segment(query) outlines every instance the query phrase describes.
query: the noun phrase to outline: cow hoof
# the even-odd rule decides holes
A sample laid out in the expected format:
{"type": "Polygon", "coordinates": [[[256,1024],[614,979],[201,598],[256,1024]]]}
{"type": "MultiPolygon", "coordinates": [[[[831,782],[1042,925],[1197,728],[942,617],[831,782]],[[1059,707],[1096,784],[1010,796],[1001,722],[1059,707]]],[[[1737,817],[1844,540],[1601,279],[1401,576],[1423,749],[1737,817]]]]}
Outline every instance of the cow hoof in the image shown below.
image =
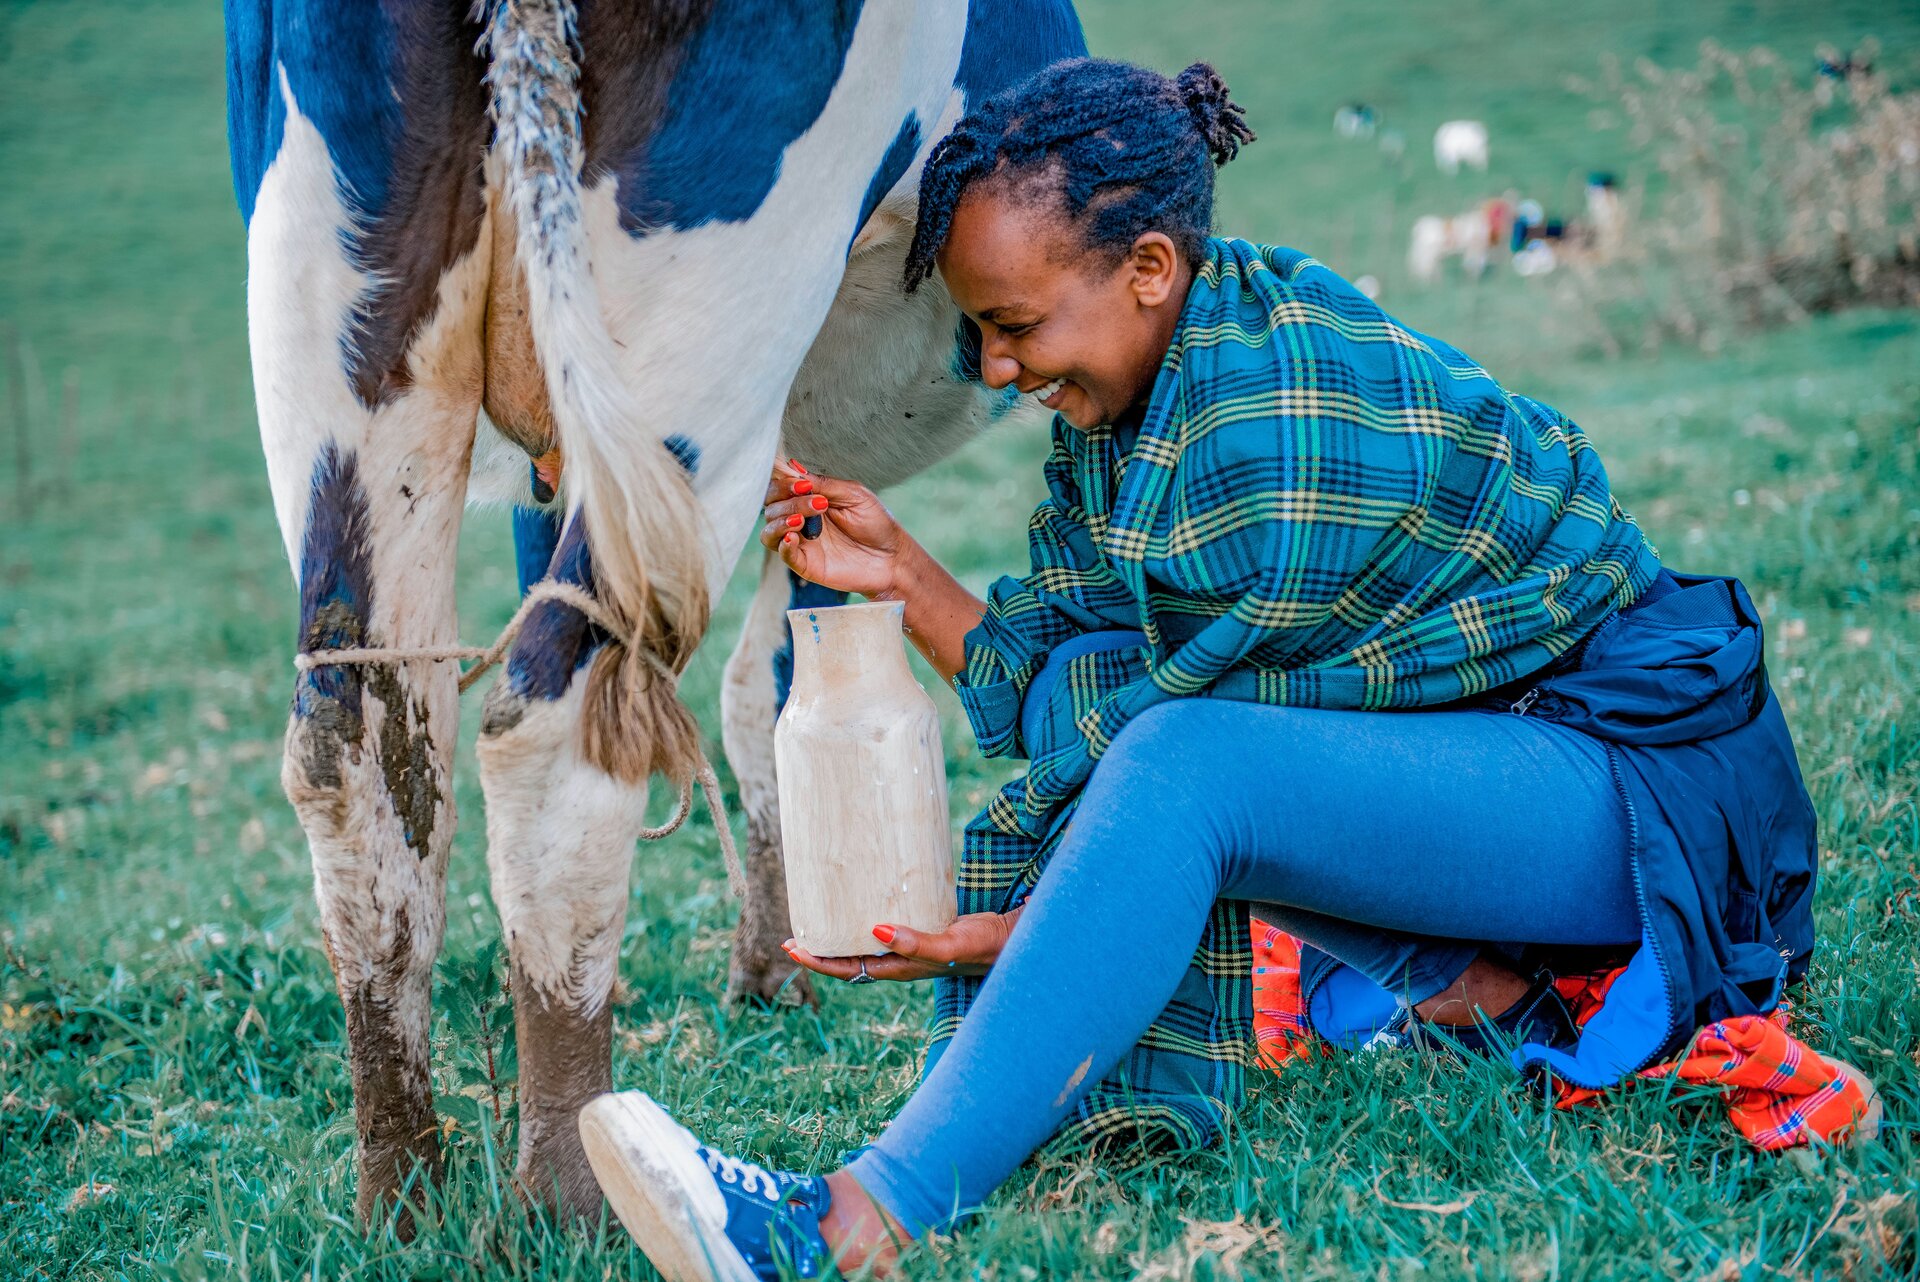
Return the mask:
{"type": "Polygon", "coordinates": [[[730,969],[726,996],[728,1003],[765,1009],[780,1006],[818,1008],[818,1001],[809,972],[782,956],[778,961],[748,962],[737,955],[730,969]]]}
{"type": "Polygon", "coordinates": [[[425,1213],[429,1187],[439,1179],[440,1159],[437,1127],[428,1126],[409,1142],[382,1144],[362,1143],[359,1150],[356,1208],[358,1223],[372,1231],[393,1207],[395,1235],[403,1242],[411,1242],[417,1234],[417,1219],[425,1213]]]}
{"type": "Polygon", "coordinates": [[[560,1223],[597,1221],[602,1213],[603,1197],[579,1139],[576,1113],[571,1110],[529,1117],[523,1103],[521,1146],[514,1177],[524,1200],[547,1211],[560,1223]]]}

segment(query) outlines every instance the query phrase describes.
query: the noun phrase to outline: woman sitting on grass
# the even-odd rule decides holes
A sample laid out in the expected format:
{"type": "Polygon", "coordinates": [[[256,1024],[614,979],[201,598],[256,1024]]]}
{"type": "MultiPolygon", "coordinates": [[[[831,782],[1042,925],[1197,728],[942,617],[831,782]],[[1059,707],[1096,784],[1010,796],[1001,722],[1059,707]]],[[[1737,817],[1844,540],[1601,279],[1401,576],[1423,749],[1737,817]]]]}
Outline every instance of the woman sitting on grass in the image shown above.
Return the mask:
{"type": "Polygon", "coordinates": [[[1248,907],[1311,944],[1302,985],[1314,1031],[1336,1043],[1508,1050],[1528,1075],[1605,1086],[1673,1051],[1704,1020],[1769,1010],[1808,964],[1816,851],[1813,813],[1763,664],[1755,607],[1736,581],[1672,574],[1616,502],[1595,449],[1564,415],[1501,387],[1453,347],[1406,330],[1331,271],[1294,251],[1210,237],[1214,169],[1252,137],[1213,70],[1197,64],[1173,80],[1121,63],[1061,63],[965,117],[926,162],[908,285],[937,270],[978,334],[981,377],[1055,410],[1048,497],[1030,521],[1031,571],[976,600],[857,483],[780,469],[761,539],[811,582],[902,603],[911,640],[958,692],[985,753],[1026,756],[1031,768],[969,826],[959,881],[964,916],[938,936],[877,922],[885,957],[795,960],[842,980],[941,978],[940,1019],[921,1086],[872,1146],[825,1178],[771,1171],[705,1148],[641,1093],[602,1097],[582,1115],[589,1156],[619,1216],[668,1278],[773,1278],[777,1255],[800,1274],[891,1263],[898,1244],[955,1223],[1057,1131],[1207,1143],[1239,1098],[1251,1050],[1248,907]],[[1631,958],[1602,1011],[1578,1031],[1551,983],[1554,969],[1631,958]],[[796,536],[813,514],[826,518],[817,541],[796,536]]]}

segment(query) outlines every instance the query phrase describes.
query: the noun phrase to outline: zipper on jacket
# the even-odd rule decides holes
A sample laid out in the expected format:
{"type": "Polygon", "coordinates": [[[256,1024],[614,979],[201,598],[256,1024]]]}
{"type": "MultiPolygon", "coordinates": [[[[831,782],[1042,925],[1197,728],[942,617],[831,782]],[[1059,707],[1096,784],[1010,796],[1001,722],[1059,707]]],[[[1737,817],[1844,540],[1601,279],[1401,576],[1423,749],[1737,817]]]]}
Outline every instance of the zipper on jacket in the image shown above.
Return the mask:
{"type": "Polygon", "coordinates": [[[1521,697],[1510,704],[1509,710],[1513,715],[1524,716],[1529,712],[1539,698],[1542,692],[1540,686],[1535,686],[1526,691],[1521,697]]]}
{"type": "Polygon", "coordinates": [[[1641,865],[1641,845],[1639,816],[1627,794],[1616,745],[1608,744],[1607,755],[1614,784],[1628,816],[1629,861],[1644,939],[1643,947],[1651,952],[1662,981],[1668,1010],[1668,1027],[1662,1030],[1654,1049],[1622,1077],[1637,1073],[1657,1059],[1672,1035],[1676,1022],[1683,1024],[1692,1018],[1691,1012],[1679,1012],[1673,980],[1655,934],[1650,928],[1650,912],[1647,902],[1641,865]]]}

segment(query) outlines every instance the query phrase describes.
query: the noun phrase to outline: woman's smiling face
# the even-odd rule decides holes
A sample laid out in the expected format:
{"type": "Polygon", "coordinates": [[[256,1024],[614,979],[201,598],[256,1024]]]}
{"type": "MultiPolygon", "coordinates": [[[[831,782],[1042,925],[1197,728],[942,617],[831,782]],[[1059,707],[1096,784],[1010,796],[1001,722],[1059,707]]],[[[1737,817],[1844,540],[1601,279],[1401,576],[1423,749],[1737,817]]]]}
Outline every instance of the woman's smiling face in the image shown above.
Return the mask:
{"type": "Polygon", "coordinates": [[[957,306],[980,327],[982,381],[996,389],[1011,385],[1026,393],[1041,393],[1040,402],[1082,430],[1108,422],[1147,399],[1184,304],[1192,272],[1166,235],[1152,231],[1141,236],[1118,263],[1081,247],[1079,235],[1064,216],[1041,208],[1042,202],[1010,193],[1006,183],[989,180],[971,186],[955,207],[950,230],[937,259],[942,278],[957,306]]]}

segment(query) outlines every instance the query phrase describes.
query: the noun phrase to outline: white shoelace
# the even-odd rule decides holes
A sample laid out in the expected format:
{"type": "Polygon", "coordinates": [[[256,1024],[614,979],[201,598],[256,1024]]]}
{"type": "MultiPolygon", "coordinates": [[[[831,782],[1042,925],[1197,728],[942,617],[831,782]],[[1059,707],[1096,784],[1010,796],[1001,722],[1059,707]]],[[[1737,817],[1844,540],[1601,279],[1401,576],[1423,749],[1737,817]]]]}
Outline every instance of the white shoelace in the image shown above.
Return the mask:
{"type": "Polygon", "coordinates": [[[701,1146],[706,1163],[715,1176],[725,1183],[738,1186],[743,1192],[760,1195],[773,1202],[781,1201],[779,1183],[774,1174],[763,1167],[748,1161],[731,1157],[701,1146]]]}

